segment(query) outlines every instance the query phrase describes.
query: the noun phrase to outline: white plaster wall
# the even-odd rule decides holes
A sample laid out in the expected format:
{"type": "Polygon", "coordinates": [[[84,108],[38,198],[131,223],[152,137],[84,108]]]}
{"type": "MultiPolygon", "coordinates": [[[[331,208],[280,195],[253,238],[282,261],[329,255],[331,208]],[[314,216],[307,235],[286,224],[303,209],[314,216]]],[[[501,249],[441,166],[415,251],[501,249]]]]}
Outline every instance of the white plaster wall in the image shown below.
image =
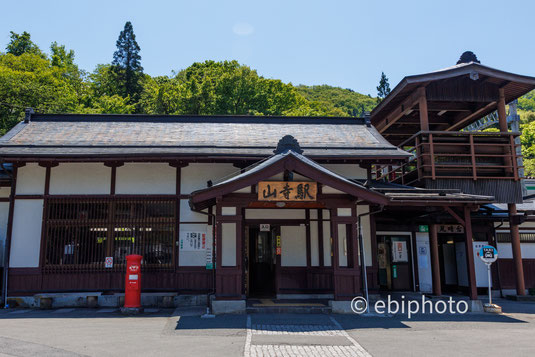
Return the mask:
{"type": "Polygon", "coordinates": [[[326,185],[322,185],[322,193],[325,194],[344,194],[345,192],[338,190],[326,185]]]}
{"type": "Polygon", "coordinates": [[[323,246],[324,262],[324,266],[331,266],[331,229],[330,224],[332,223],[328,220],[324,220],[323,223],[323,246]]]}
{"type": "MultiPolygon", "coordinates": [[[[512,247],[511,243],[498,243],[498,254],[499,258],[509,259],[513,259],[512,251],[512,247]]],[[[535,259],[535,243],[521,243],[521,252],[522,258],[531,259],[535,259]]]]}
{"type": "Polygon", "coordinates": [[[299,226],[281,226],[281,266],[307,266],[306,251],[306,228],[304,224],[299,226]]]}
{"type": "Polygon", "coordinates": [[[318,222],[316,221],[311,221],[310,224],[310,229],[311,259],[311,265],[314,266],[319,266],[319,254],[318,241],[319,237],[318,230],[318,222]]]}
{"type": "Polygon", "coordinates": [[[245,216],[246,219],[306,219],[306,214],[304,209],[284,209],[246,209],[245,216]]]}
{"type": "MultiPolygon", "coordinates": [[[[367,266],[372,266],[372,254],[371,239],[371,235],[370,216],[361,216],[362,233],[363,241],[365,256],[365,261],[367,266]]],[[[369,212],[369,206],[359,205],[357,207],[357,215],[369,212]]]]}
{"type": "Polygon", "coordinates": [[[191,211],[190,209],[188,200],[180,200],[180,222],[195,222],[206,223],[208,219],[208,216],[203,214],[191,211]]]}
{"type": "Polygon", "coordinates": [[[111,181],[111,168],[105,166],[101,163],[64,163],[52,168],[51,167],[50,188],[50,194],[109,194],[111,181]]]}
{"type": "Polygon", "coordinates": [[[429,237],[429,233],[424,233],[416,232],[416,239],[418,267],[419,287],[421,292],[431,293],[433,288],[432,283],[431,258],[430,252],[429,237]]]}
{"type": "Polygon", "coordinates": [[[166,163],[129,163],[116,169],[116,194],[176,194],[176,168],[166,163]]]}
{"type": "Polygon", "coordinates": [[[46,173],[46,168],[40,166],[36,163],[29,163],[22,167],[18,168],[17,175],[16,194],[44,194],[45,179],[46,173]]]}
{"type": "Polygon", "coordinates": [[[217,163],[193,163],[181,169],[181,194],[188,194],[196,190],[202,189],[207,187],[207,181],[212,180],[214,183],[228,175],[234,174],[238,174],[240,170],[231,164],[217,163]]]}
{"type": "MultiPolygon", "coordinates": [[[[179,266],[206,266],[206,250],[196,251],[183,251],[179,249],[179,266]]],[[[207,241],[211,240],[212,234],[212,227],[205,224],[180,224],[179,234],[179,238],[186,236],[186,232],[201,232],[206,233],[207,241]]]]}
{"type": "Polygon", "coordinates": [[[41,233],[43,206],[43,200],[16,200],[14,208],[13,226],[10,257],[10,267],[39,267],[39,258],[41,237],[41,233]]]}
{"type": "Polygon", "coordinates": [[[325,164],[324,167],[344,177],[354,179],[367,178],[367,170],[355,164],[325,164]]]}
{"type": "Polygon", "coordinates": [[[7,202],[0,202],[0,267],[4,266],[4,259],[5,245],[7,225],[9,208],[9,203],[7,202]]]}
{"type": "Polygon", "coordinates": [[[339,266],[342,267],[347,267],[347,235],[346,224],[338,224],[338,244],[339,266]]]}
{"type": "Polygon", "coordinates": [[[9,197],[11,192],[11,187],[0,187],[0,197],[5,198],[9,197]]]}
{"type": "Polygon", "coordinates": [[[236,223],[221,223],[222,229],[222,266],[236,266],[236,223]]]}

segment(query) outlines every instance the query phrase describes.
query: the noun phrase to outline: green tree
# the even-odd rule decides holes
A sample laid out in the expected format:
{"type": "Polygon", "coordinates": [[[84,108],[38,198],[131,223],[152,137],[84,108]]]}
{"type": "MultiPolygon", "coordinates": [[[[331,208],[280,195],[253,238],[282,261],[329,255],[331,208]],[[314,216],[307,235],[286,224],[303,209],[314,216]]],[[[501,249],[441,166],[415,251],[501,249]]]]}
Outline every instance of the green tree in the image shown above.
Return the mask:
{"type": "MultiPolygon", "coordinates": [[[[376,99],[369,96],[354,91],[350,89],[345,89],[326,85],[306,86],[301,85],[297,87],[298,92],[311,102],[315,102],[322,103],[322,107],[325,113],[338,113],[337,116],[363,116],[365,111],[371,111],[377,104],[376,99]]],[[[318,109],[318,104],[314,106],[318,109]]]]}
{"type": "Polygon", "coordinates": [[[113,57],[112,68],[116,76],[118,94],[125,98],[129,96],[134,102],[138,100],[142,90],[143,68],[141,64],[140,48],[136,40],[132,24],[128,21],[121,32],[116,43],[117,49],[114,53],[113,57]]]}
{"type": "Polygon", "coordinates": [[[18,34],[10,30],[10,41],[6,48],[6,52],[18,56],[27,53],[38,55],[43,58],[47,57],[41,52],[41,51],[37,45],[31,41],[31,36],[28,32],[24,31],[22,34],[18,34]]]}
{"type": "Polygon", "coordinates": [[[390,92],[391,91],[388,79],[384,73],[385,72],[382,72],[379,84],[380,85],[376,87],[377,89],[377,99],[378,103],[382,101],[390,92]]]}

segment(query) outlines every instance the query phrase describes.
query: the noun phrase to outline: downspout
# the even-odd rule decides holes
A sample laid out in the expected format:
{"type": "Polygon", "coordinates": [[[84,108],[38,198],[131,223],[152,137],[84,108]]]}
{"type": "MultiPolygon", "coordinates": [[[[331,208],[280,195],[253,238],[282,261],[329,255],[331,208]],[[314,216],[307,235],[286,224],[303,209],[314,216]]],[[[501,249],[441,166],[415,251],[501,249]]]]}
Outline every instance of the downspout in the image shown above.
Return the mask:
{"type": "Polygon", "coordinates": [[[384,210],[384,206],[382,204],[379,209],[375,211],[370,211],[366,213],[361,214],[357,216],[358,218],[359,240],[359,245],[361,253],[361,265],[363,273],[363,278],[365,297],[367,305],[366,306],[366,313],[369,313],[369,294],[368,290],[367,271],[365,257],[365,251],[363,241],[362,228],[361,221],[361,217],[366,216],[370,216],[381,212],[384,210]]]}
{"type": "Polygon", "coordinates": [[[210,212],[202,212],[204,211],[194,209],[190,203],[190,211],[206,215],[211,218],[212,222],[212,280],[213,278],[212,290],[207,297],[207,311],[206,316],[212,316],[211,306],[210,302],[211,300],[211,296],[215,296],[216,282],[216,273],[217,265],[215,261],[216,237],[216,215],[210,212]]]}

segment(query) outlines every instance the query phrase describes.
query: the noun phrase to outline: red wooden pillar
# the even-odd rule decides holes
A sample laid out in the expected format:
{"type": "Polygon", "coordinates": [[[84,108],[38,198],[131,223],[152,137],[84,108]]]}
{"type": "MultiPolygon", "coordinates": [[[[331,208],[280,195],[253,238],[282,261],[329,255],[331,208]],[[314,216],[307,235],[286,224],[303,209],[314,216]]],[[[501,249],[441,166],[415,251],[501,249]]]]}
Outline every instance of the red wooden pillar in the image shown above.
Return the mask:
{"type": "Polygon", "coordinates": [[[429,227],[429,233],[431,256],[432,277],[433,287],[433,295],[438,296],[442,296],[441,284],[439,260],[438,241],[437,230],[436,225],[432,224],[429,227]]]}
{"type": "Polygon", "coordinates": [[[515,267],[516,283],[516,289],[518,295],[525,295],[525,286],[523,270],[522,258],[520,242],[519,229],[518,225],[513,223],[513,218],[517,213],[516,204],[509,204],[508,203],[510,232],[512,248],[513,258],[513,262],[515,267]]]}
{"type": "Polygon", "coordinates": [[[464,207],[465,234],[466,254],[468,272],[469,288],[470,290],[469,295],[471,300],[477,300],[477,289],[475,271],[473,245],[472,229],[470,211],[470,207],[464,207]]]}
{"type": "Polygon", "coordinates": [[[426,92],[425,87],[420,87],[419,89],[418,87],[419,97],[418,101],[419,109],[419,115],[421,131],[429,131],[428,109],[427,105],[426,92]]]}

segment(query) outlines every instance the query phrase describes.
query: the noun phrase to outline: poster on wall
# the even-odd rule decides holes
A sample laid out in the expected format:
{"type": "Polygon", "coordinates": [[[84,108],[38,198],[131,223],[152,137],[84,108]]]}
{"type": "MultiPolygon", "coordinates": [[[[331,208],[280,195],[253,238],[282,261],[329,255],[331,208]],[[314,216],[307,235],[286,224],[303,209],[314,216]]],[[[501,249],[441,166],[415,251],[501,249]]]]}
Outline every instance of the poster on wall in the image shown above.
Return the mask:
{"type": "Polygon", "coordinates": [[[185,251],[200,251],[206,249],[206,233],[200,232],[185,232],[180,238],[180,250],[185,251]]]}
{"type": "Polygon", "coordinates": [[[213,246],[211,237],[207,237],[206,240],[206,269],[212,269],[214,268],[213,259],[213,246]]]}
{"type": "Polygon", "coordinates": [[[408,256],[406,242],[402,241],[392,241],[392,261],[395,262],[408,262],[408,256]]]}

